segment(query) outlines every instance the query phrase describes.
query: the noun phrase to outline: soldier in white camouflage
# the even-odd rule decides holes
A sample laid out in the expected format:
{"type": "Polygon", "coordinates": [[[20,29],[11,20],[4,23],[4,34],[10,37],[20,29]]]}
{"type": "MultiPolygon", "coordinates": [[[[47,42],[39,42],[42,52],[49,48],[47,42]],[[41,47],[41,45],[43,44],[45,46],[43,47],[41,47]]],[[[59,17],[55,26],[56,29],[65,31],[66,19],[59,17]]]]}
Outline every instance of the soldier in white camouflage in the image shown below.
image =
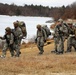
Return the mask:
{"type": "Polygon", "coordinates": [[[44,50],[43,51],[44,44],[46,40],[47,36],[45,30],[43,29],[42,28],[40,24],[38,24],[37,27],[37,35],[36,40],[37,46],[40,52],[39,53],[39,54],[43,54],[44,50]]]}
{"type": "Polygon", "coordinates": [[[5,35],[2,37],[0,37],[2,40],[6,40],[6,42],[4,44],[1,57],[4,58],[6,57],[6,53],[7,49],[9,49],[11,54],[11,58],[12,57],[14,56],[14,52],[13,48],[14,44],[14,36],[11,32],[11,28],[9,27],[8,26],[5,30],[5,35]]]}

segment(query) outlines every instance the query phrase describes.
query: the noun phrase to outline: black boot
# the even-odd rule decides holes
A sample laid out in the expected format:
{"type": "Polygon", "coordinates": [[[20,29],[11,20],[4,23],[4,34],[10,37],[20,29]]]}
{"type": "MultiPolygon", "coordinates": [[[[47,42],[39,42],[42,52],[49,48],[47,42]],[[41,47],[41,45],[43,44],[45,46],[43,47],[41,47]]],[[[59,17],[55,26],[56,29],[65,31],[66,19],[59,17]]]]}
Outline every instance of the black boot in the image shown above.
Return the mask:
{"type": "Polygon", "coordinates": [[[40,51],[39,54],[43,54],[44,51],[40,51]]]}
{"type": "Polygon", "coordinates": [[[18,53],[21,54],[21,52],[18,53]]]}
{"type": "Polygon", "coordinates": [[[59,52],[55,53],[58,55],[63,54],[63,51],[59,52]]]}
{"type": "Polygon", "coordinates": [[[71,52],[71,50],[66,50],[65,53],[71,52]]]}

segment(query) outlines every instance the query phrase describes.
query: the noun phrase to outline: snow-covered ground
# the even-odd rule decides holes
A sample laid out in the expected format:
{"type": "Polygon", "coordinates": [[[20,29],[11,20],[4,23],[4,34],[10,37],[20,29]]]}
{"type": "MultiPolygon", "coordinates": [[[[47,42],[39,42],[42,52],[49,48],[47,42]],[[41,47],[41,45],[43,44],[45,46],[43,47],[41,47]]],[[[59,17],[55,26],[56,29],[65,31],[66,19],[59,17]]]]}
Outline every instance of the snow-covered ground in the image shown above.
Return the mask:
{"type": "Polygon", "coordinates": [[[36,28],[37,24],[40,24],[45,25],[46,24],[49,28],[51,24],[52,23],[45,23],[46,21],[51,20],[53,19],[50,17],[37,17],[23,16],[12,16],[0,15],[0,36],[3,36],[5,33],[5,28],[9,26],[9,27],[13,28],[13,22],[17,20],[22,21],[24,21],[26,23],[27,33],[27,37],[25,41],[29,40],[31,38],[36,35],[36,28]]]}

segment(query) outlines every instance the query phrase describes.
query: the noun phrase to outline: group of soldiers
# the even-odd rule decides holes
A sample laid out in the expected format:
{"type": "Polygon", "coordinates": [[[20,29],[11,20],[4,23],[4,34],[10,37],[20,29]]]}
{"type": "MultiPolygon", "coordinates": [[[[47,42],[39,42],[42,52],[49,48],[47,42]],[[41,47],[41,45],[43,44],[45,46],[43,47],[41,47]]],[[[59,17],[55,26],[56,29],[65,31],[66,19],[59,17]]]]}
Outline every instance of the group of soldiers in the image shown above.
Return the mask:
{"type": "Polygon", "coordinates": [[[18,25],[18,21],[13,23],[14,29],[9,28],[11,27],[6,27],[5,30],[5,34],[2,38],[1,36],[0,39],[5,40],[7,41],[5,42],[2,50],[2,55],[0,57],[5,58],[6,57],[6,53],[9,48],[11,56],[12,58],[14,56],[19,57],[21,53],[20,50],[21,41],[23,37],[23,34],[21,29],[18,25]]]}
{"type": "MultiPolygon", "coordinates": [[[[66,49],[65,53],[70,52],[71,52],[72,48],[73,45],[74,48],[76,52],[76,24],[67,25],[62,19],[59,19],[57,22],[57,24],[54,29],[54,33],[53,36],[55,45],[55,49],[52,51],[51,52],[51,53],[62,54],[64,53],[64,43],[67,38],[67,51],[66,49]]],[[[6,56],[7,49],[9,48],[11,56],[11,57],[16,56],[14,57],[19,57],[21,53],[20,50],[21,41],[23,38],[23,33],[20,27],[19,28],[19,24],[17,20],[16,22],[13,23],[14,29],[9,28],[11,27],[6,27],[5,30],[5,34],[2,38],[1,36],[0,39],[3,39],[1,40],[5,39],[6,41],[3,48],[2,53],[2,55],[0,57],[5,58],[6,56]]],[[[43,54],[44,51],[43,46],[44,48],[44,43],[45,43],[49,35],[51,35],[51,33],[47,26],[48,25],[41,26],[43,25],[38,24],[36,28],[37,28],[37,33],[35,41],[39,50],[39,54],[43,54]]]]}
{"type": "Polygon", "coordinates": [[[67,24],[61,19],[60,18],[57,22],[57,24],[54,29],[54,35],[53,33],[54,38],[55,48],[53,51],[50,52],[58,54],[63,54],[64,52],[64,50],[65,52],[66,53],[71,52],[72,48],[73,45],[74,48],[76,52],[76,24],[75,23],[71,23],[67,24]],[[64,49],[64,43],[67,38],[67,50],[66,51],[64,49]]]}
{"type": "MultiPolygon", "coordinates": [[[[73,45],[74,48],[76,52],[76,24],[74,23],[68,23],[68,24],[61,19],[60,19],[57,21],[57,25],[55,26],[53,35],[54,41],[54,47],[55,47],[53,51],[51,51],[51,53],[62,54],[65,52],[66,53],[71,52],[72,48],[73,45]],[[64,43],[67,38],[67,50],[64,50],[64,43]]],[[[39,54],[43,54],[44,51],[43,46],[44,48],[44,43],[45,43],[48,37],[46,33],[46,32],[41,25],[37,25],[37,36],[36,40],[37,46],[40,52],[39,53],[39,54]]]]}

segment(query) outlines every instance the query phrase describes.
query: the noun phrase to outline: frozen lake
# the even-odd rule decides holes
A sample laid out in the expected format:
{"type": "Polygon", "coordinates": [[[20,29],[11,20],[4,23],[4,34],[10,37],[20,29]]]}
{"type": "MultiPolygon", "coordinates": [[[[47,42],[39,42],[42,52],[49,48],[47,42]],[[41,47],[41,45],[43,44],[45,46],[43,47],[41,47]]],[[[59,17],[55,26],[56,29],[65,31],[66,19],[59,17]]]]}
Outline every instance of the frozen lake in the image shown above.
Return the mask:
{"type": "Polygon", "coordinates": [[[5,33],[5,28],[9,26],[9,27],[13,28],[13,22],[17,20],[22,21],[24,21],[26,25],[27,31],[27,37],[25,41],[31,38],[36,35],[36,31],[37,29],[36,28],[37,24],[48,25],[46,26],[50,27],[51,23],[45,23],[46,21],[51,20],[53,19],[50,17],[37,17],[23,16],[12,16],[0,15],[0,36],[3,36],[5,33]]]}

